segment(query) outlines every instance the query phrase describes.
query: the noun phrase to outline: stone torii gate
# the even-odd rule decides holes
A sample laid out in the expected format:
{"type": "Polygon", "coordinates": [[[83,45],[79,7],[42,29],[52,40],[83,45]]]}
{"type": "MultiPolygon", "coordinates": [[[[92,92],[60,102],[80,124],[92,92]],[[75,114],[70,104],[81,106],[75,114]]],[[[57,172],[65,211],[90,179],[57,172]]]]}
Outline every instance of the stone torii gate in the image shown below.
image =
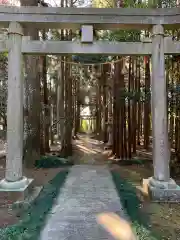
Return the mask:
{"type": "Polygon", "coordinates": [[[180,200],[180,189],[170,177],[169,163],[170,157],[170,148],[168,140],[167,111],[166,86],[164,56],[166,54],[180,54],[180,43],[165,37],[163,29],[180,27],[180,8],[168,9],[122,9],[64,8],[20,7],[0,7],[0,26],[9,28],[9,40],[0,42],[0,52],[8,52],[8,91],[7,114],[7,146],[6,169],[5,179],[0,182],[0,191],[10,193],[14,192],[23,193],[28,187],[33,180],[23,176],[22,166],[23,150],[23,89],[22,66],[22,58],[23,54],[34,54],[38,55],[51,54],[69,55],[78,54],[128,55],[151,55],[152,63],[152,77],[151,81],[152,87],[152,101],[151,105],[152,109],[153,143],[153,153],[154,175],[149,182],[149,188],[154,199],[158,200],[162,199],[175,200],[180,200]],[[23,28],[26,26],[33,27],[34,23],[38,29],[64,28],[79,29],[83,24],[85,33],[89,36],[83,35],[82,42],[78,43],[74,42],[48,41],[31,41],[28,36],[23,36],[23,28]],[[92,33],[93,29],[151,29],[152,33],[152,38],[147,41],[132,43],[93,42],[93,38],[92,33]],[[92,29],[86,33],[87,28],[92,29]]]}

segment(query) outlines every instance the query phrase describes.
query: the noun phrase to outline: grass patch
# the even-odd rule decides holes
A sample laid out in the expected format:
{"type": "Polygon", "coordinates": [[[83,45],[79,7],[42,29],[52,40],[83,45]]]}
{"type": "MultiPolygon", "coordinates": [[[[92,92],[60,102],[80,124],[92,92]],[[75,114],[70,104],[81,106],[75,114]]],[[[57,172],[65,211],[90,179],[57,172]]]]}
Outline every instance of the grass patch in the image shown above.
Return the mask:
{"type": "Polygon", "coordinates": [[[114,163],[119,165],[120,166],[124,166],[139,165],[143,165],[147,163],[151,163],[152,162],[148,159],[128,159],[124,160],[114,161],[114,163]]]}
{"type": "Polygon", "coordinates": [[[147,215],[142,213],[140,210],[140,201],[137,196],[135,187],[129,182],[126,180],[121,178],[119,173],[112,170],[111,174],[114,182],[123,207],[130,218],[132,222],[132,226],[137,235],[139,240],[158,240],[163,239],[156,233],[152,232],[152,231],[149,226],[150,222],[147,215]]]}
{"type": "Polygon", "coordinates": [[[38,197],[27,210],[25,210],[19,223],[15,225],[6,228],[0,229],[0,239],[3,240],[38,240],[40,232],[43,227],[45,223],[46,217],[48,213],[52,208],[54,201],[60,192],[61,187],[62,187],[68,173],[68,171],[63,171],[59,173],[46,185],[45,185],[43,189],[38,197]]]}
{"type": "Polygon", "coordinates": [[[41,157],[41,159],[37,160],[36,159],[35,166],[37,168],[56,168],[66,166],[71,166],[73,165],[72,161],[69,160],[69,159],[57,157],[58,156],[45,156],[41,157]]]}

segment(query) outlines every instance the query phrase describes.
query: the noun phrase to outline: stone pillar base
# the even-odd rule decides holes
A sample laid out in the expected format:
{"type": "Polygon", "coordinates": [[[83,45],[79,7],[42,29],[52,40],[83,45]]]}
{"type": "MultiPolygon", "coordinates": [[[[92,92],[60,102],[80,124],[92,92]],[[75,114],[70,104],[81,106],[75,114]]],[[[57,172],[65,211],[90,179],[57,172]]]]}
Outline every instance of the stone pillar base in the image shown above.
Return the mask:
{"type": "Polygon", "coordinates": [[[18,201],[24,201],[26,197],[27,197],[29,192],[32,188],[33,179],[28,179],[25,177],[24,176],[21,180],[14,182],[9,182],[5,180],[7,179],[2,179],[0,182],[0,199],[2,199],[5,203],[3,204],[11,204],[18,201]]]}
{"type": "Polygon", "coordinates": [[[154,201],[161,202],[180,202],[180,186],[177,185],[173,179],[171,179],[167,182],[155,180],[152,176],[151,178],[148,179],[148,190],[150,198],[154,201]]]}

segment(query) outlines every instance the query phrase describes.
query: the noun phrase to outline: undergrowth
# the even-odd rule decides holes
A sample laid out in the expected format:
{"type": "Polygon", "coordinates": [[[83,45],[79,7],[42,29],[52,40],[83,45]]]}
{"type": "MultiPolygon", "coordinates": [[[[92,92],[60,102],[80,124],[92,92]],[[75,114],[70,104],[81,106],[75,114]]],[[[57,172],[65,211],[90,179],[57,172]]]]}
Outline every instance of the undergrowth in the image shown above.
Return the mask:
{"type": "Polygon", "coordinates": [[[66,166],[70,166],[74,164],[68,159],[64,158],[60,158],[56,156],[46,156],[42,157],[40,158],[42,159],[36,160],[35,165],[36,168],[56,168],[66,166]]]}

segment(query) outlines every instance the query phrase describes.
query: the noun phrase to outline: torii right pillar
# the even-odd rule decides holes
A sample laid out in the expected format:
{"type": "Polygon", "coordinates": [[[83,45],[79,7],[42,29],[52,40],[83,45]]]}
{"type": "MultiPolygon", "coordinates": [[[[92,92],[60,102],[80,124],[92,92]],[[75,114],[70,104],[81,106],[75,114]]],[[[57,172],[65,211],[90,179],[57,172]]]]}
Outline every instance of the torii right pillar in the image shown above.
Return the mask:
{"type": "Polygon", "coordinates": [[[153,158],[154,176],[149,179],[149,191],[152,199],[159,201],[180,201],[180,187],[176,184],[174,180],[170,178],[170,170],[169,166],[170,158],[170,146],[168,138],[168,131],[167,98],[167,93],[165,72],[164,49],[164,29],[162,25],[154,25],[152,29],[152,75],[151,79],[152,93],[151,103],[152,115],[152,121],[153,143],[153,158]]]}

